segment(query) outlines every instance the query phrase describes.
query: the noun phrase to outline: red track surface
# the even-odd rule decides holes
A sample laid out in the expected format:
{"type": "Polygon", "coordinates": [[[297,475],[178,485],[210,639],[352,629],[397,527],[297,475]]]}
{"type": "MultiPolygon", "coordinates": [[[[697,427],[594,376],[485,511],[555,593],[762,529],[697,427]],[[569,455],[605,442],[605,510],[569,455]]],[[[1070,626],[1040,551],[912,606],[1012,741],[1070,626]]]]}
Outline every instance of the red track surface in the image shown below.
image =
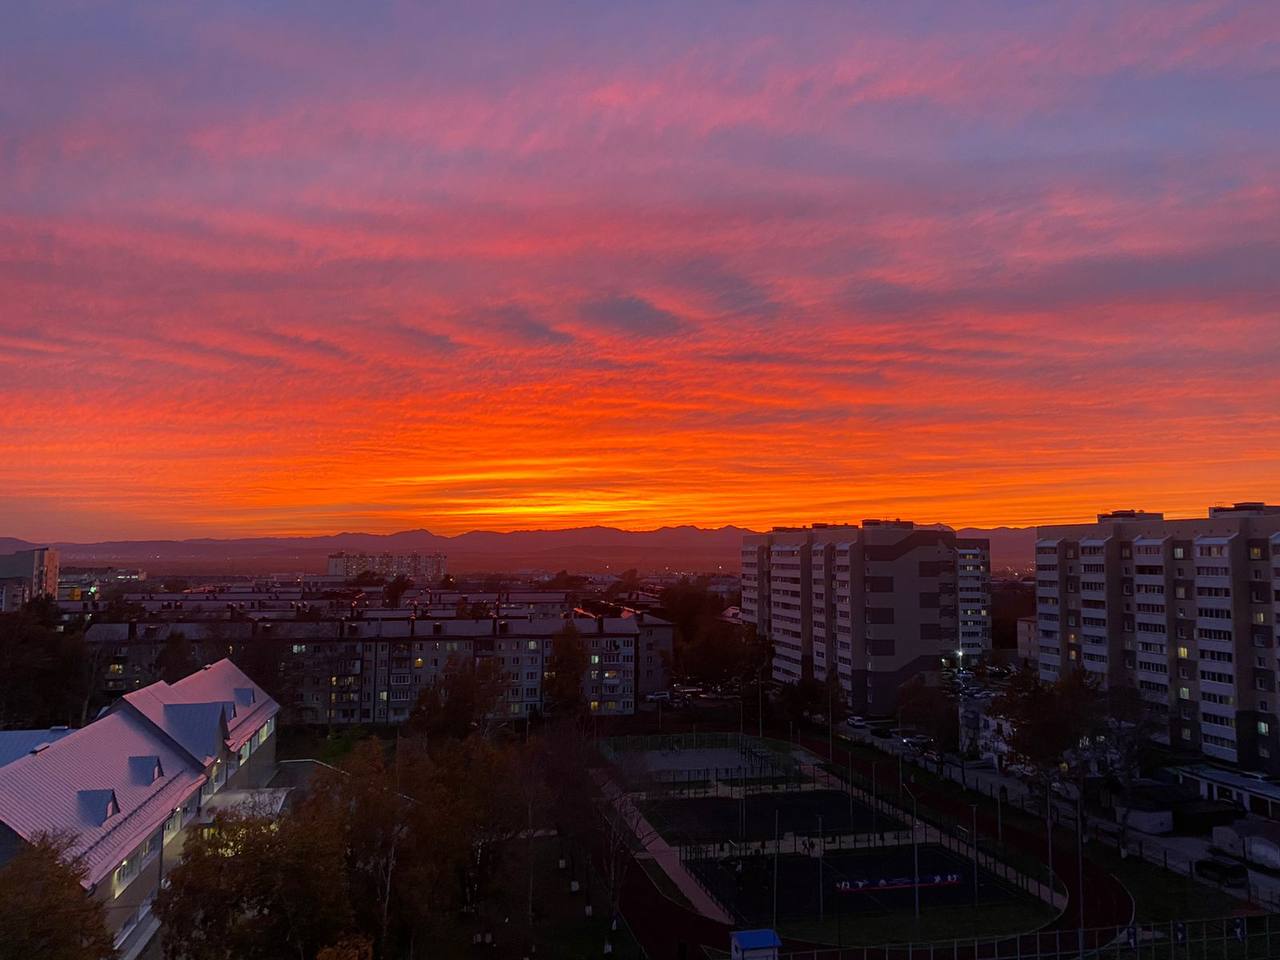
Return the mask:
{"type": "MultiPolygon", "coordinates": [[[[682,956],[701,957],[703,944],[727,952],[731,928],[679,906],[663,895],[640,869],[629,870],[621,900],[623,914],[651,960],[676,960],[682,956]]],[[[1086,927],[1121,927],[1131,922],[1132,898],[1116,878],[1086,858],[1084,868],[1086,927]]],[[[1060,935],[1063,949],[1074,946],[1078,924],[1076,906],[1079,902],[1078,874],[1074,834],[1062,829],[1055,833],[1054,853],[1055,873],[1069,894],[1068,909],[1042,931],[1043,943],[1060,935]]],[[[959,789],[920,786],[916,791],[921,803],[962,823],[970,821],[971,809],[959,789]]],[[[1007,845],[1043,860],[1047,853],[1044,832],[1035,833],[1006,824],[1002,832],[1007,845]]],[[[865,950],[860,948],[844,948],[844,957],[859,960],[898,960],[906,957],[906,949],[865,950]]],[[[786,950],[814,950],[819,960],[837,960],[842,954],[838,948],[788,940],[786,950]]],[[[958,945],[955,960],[969,960],[996,955],[994,942],[980,945],[976,953],[972,942],[958,945]]],[[[978,832],[996,834],[995,808],[988,802],[978,806],[978,832]]],[[[827,740],[803,737],[799,743],[821,758],[826,756],[827,740]]],[[[847,751],[836,747],[835,762],[847,767],[851,758],[847,751]]],[[[869,777],[871,765],[853,756],[854,769],[869,777]]],[[[1014,954],[1013,937],[1004,942],[1003,956],[1014,954]]],[[[1033,935],[1023,937],[1023,953],[1033,948],[1033,935]]]]}

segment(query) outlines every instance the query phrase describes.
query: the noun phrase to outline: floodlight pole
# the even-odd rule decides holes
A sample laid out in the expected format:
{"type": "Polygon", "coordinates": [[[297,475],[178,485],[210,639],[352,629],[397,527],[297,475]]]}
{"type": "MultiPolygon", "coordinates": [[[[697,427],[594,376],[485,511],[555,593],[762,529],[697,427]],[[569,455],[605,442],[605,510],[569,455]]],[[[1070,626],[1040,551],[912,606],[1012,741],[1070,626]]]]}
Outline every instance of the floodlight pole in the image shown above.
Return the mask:
{"type": "Polygon", "coordinates": [[[913,792],[908,788],[903,787],[904,791],[911,797],[913,804],[912,839],[913,867],[914,916],[918,923],[920,914],[919,893],[918,837],[918,802],[913,792]]]}
{"type": "Polygon", "coordinates": [[[780,810],[775,807],[775,841],[773,871],[773,893],[772,916],[772,925],[773,929],[777,930],[777,908],[778,886],[778,852],[780,844],[779,829],[779,818],[780,810]]]}
{"type": "Polygon", "coordinates": [[[973,847],[973,867],[974,889],[974,902],[975,908],[978,904],[978,865],[977,804],[971,804],[972,816],[972,829],[971,840],[973,847]]]}
{"type": "Polygon", "coordinates": [[[823,882],[823,863],[825,848],[825,837],[823,833],[823,819],[820,813],[818,819],[820,847],[819,856],[818,884],[819,890],[820,921],[825,919],[824,893],[823,882]]]}

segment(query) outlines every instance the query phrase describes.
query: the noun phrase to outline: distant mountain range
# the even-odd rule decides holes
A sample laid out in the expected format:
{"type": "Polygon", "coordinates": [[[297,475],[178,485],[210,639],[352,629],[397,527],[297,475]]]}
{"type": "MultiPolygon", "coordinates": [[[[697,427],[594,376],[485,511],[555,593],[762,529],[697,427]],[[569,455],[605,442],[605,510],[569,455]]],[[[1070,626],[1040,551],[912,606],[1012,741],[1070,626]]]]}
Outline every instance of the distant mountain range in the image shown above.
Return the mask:
{"type": "MultiPolygon", "coordinates": [[[[143,567],[150,573],[172,574],[213,573],[323,572],[327,555],[339,551],[370,552],[440,552],[448,555],[450,571],[459,572],[569,569],[573,572],[619,571],[627,568],[738,573],[741,536],[752,531],[732,525],[713,529],[685,525],[638,532],[600,526],[556,530],[501,532],[475,531],[450,537],[419,529],[385,535],[353,533],[306,537],[115,541],[92,543],[55,542],[64,565],[143,567]]],[[[1002,527],[989,530],[966,528],[957,531],[960,536],[990,538],[993,568],[1024,568],[1033,561],[1035,529],[1002,527]]],[[[0,536],[0,554],[42,545],[0,536]]]]}

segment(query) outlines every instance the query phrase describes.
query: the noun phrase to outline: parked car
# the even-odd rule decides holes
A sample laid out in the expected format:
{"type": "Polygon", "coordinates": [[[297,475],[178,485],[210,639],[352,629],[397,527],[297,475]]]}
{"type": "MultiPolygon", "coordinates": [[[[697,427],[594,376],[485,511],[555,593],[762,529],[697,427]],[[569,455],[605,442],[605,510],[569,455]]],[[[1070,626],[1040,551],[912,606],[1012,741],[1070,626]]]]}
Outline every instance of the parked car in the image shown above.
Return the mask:
{"type": "Polygon", "coordinates": [[[671,691],[663,690],[661,691],[654,691],[647,694],[645,698],[646,702],[670,702],[672,699],[671,691]]]}
{"type": "Polygon", "coordinates": [[[868,726],[866,719],[860,716],[851,716],[846,719],[846,724],[853,729],[866,729],[868,726]]]}

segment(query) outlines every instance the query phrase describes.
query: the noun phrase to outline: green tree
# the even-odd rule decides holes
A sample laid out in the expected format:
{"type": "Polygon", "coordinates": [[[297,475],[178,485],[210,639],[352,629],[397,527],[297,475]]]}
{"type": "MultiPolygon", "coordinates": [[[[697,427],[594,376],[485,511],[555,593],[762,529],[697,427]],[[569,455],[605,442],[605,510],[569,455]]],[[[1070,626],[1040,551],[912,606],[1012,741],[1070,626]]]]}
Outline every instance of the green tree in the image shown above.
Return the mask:
{"type": "Polygon", "coordinates": [[[337,942],[350,931],[352,919],[345,866],[344,832],[332,808],[313,807],[275,819],[244,812],[220,811],[208,827],[189,833],[180,861],[168,875],[169,885],[158,897],[154,908],[165,929],[164,945],[166,960],[273,960],[284,957],[312,958],[324,946],[337,942]]]}
{"type": "Polygon", "coordinates": [[[405,593],[416,585],[412,579],[404,575],[398,575],[384,586],[384,599],[387,606],[394,608],[398,608],[405,593]]]}
{"type": "Polygon", "coordinates": [[[168,683],[175,683],[196,671],[199,666],[191,643],[182,631],[171,631],[166,638],[157,655],[156,662],[159,678],[168,683]]]}
{"type": "Polygon", "coordinates": [[[86,895],[83,886],[86,874],[83,862],[69,855],[70,839],[44,836],[31,845],[23,845],[0,871],[0,960],[110,960],[118,955],[107,927],[105,907],[102,901],[86,895]]]}
{"type": "Polygon", "coordinates": [[[468,656],[450,658],[436,682],[421,692],[407,723],[407,732],[414,735],[441,736],[462,740],[484,724],[495,712],[508,683],[505,673],[496,658],[474,658],[468,656]]]}
{"type": "Polygon", "coordinates": [[[589,665],[589,656],[586,645],[572,620],[568,620],[563,628],[553,637],[551,657],[548,661],[543,684],[543,696],[548,712],[564,716],[578,716],[584,712],[585,703],[582,691],[582,684],[589,665]]]}

